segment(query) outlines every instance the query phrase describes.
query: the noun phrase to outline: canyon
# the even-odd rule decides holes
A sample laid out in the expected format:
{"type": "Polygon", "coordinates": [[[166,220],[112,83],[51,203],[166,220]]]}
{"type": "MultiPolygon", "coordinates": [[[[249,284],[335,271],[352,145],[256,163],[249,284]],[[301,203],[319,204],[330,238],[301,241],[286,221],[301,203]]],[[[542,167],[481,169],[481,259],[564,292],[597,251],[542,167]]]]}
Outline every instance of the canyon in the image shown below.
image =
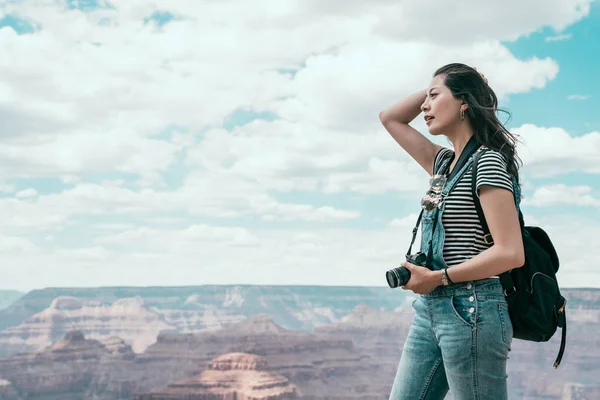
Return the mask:
{"type": "MultiPolygon", "coordinates": [[[[158,399],[185,393],[193,398],[227,398],[226,391],[218,395],[198,388],[219,380],[216,365],[255,365],[252,375],[243,368],[229,369],[233,377],[254,376],[254,381],[263,381],[281,388],[280,398],[324,399],[329,398],[362,399],[383,399],[389,392],[404,340],[413,314],[411,297],[404,292],[382,288],[225,286],[188,288],[148,288],[116,288],[61,290],[54,299],[44,291],[25,295],[0,312],[12,316],[17,323],[0,331],[0,348],[5,357],[0,359],[0,399],[158,399]],[[128,297],[117,297],[125,291],[128,297]]],[[[551,367],[559,347],[559,334],[546,344],[514,340],[509,363],[510,399],[596,399],[600,389],[600,339],[597,334],[600,327],[600,289],[568,289],[563,292],[568,299],[568,342],[562,365],[557,371],[551,367]]],[[[233,383],[230,390],[253,391],[233,383]]]]}

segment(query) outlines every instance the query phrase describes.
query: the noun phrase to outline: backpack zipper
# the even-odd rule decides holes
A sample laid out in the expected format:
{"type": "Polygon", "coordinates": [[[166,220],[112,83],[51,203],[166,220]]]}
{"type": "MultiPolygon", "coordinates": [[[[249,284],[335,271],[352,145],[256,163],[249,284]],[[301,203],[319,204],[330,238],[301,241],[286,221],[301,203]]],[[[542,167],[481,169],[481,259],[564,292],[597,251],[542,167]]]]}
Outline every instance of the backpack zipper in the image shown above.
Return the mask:
{"type": "Polygon", "coordinates": [[[534,273],[531,279],[531,283],[530,285],[531,289],[531,293],[532,295],[534,291],[533,282],[534,279],[538,274],[543,276],[549,279],[554,281],[551,277],[541,272],[537,272],[535,273],[534,273]]]}
{"type": "Polygon", "coordinates": [[[559,308],[558,313],[563,313],[567,303],[567,299],[565,297],[563,305],[559,308]]]}

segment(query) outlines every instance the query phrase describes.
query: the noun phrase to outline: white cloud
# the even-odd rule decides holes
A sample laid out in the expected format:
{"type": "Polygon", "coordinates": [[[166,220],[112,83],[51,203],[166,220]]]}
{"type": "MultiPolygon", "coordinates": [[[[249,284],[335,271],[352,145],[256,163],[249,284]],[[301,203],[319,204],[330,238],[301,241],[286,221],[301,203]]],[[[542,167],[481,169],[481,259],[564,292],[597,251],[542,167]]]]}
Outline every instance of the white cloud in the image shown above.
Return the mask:
{"type": "Polygon", "coordinates": [[[138,249],[167,252],[173,251],[181,254],[190,253],[198,253],[198,243],[202,243],[205,252],[212,253],[212,246],[219,245],[225,248],[241,246],[255,246],[259,244],[259,240],[255,233],[243,228],[235,227],[217,227],[205,225],[194,225],[181,230],[150,229],[141,227],[123,231],[112,235],[98,237],[94,242],[100,245],[110,245],[133,246],[138,249]]]}
{"type": "Polygon", "coordinates": [[[512,130],[518,136],[522,143],[518,149],[518,153],[523,162],[525,171],[535,177],[545,177],[565,174],[576,171],[596,174],[600,173],[600,132],[592,132],[579,136],[572,136],[562,128],[556,127],[549,128],[536,126],[532,124],[525,124],[512,130]]]}
{"type": "Polygon", "coordinates": [[[537,206],[555,206],[559,205],[584,206],[593,206],[600,207],[600,201],[597,195],[593,193],[593,188],[589,186],[570,186],[563,184],[556,184],[537,188],[531,197],[523,200],[523,204],[537,206]]]}
{"type": "Polygon", "coordinates": [[[340,220],[351,219],[358,217],[359,213],[353,210],[338,210],[332,207],[324,205],[315,206],[311,205],[279,202],[276,198],[266,192],[259,182],[246,179],[227,172],[217,171],[210,173],[193,172],[188,176],[183,187],[173,197],[195,215],[199,215],[228,218],[246,216],[257,216],[266,220],[295,221],[309,221],[332,222],[340,220]]]}
{"type": "MultiPolygon", "coordinates": [[[[63,286],[67,275],[72,286],[143,285],[218,284],[304,284],[385,286],[384,272],[402,263],[409,244],[415,215],[411,214],[385,228],[367,229],[252,229],[234,226],[191,225],[182,229],[163,229],[140,227],[98,236],[91,247],[72,249],[62,248],[46,251],[39,250],[7,254],[0,271],[5,278],[3,284],[9,287],[26,288],[46,286],[63,286]]],[[[583,286],[600,287],[600,280],[595,269],[596,261],[600,255],[600,231],[597,226],[577,217],[552,215],[538,219],[534,222],[546,230],[555,244],[561,261],[560,280],[562,286],[583,286]]],[[[528,223],[534,220],[526,216],[528,223]]]]}
{"type": "Polygon", "coordinates": [[[231,134],[222,130],[214,130],[206,133],[203,140],[188,151],[188,164],[205,168],[215,175],[219,173],[233,179],[257,182],[261,188],[287,192],[292,190],[321,191],[328,193],[355,192],[364,194],[391,191],[407,192],[422,189],[426,174],[409,159],[382,127],[361,135],[351,135],[342,131],[283,121],[257,121],[237,129],[231,134]]]}
{"type": "MultiPolygon", "coordinates": [[[[57,176],[84,173],[111,171],[134,174],[144,177],[159,171],[163,171],[169,166],[180,147],[165,141],[139,137],[132,132],[117,130],[113,132],[98,132],[94,129],[89,130],[85,128],[76,133],[55,135],[52,139],[33,139],[28,143],[0,143],[0,174],[5,176],[18,177],[57,176]]],[[[72,178],[66,178],[72,183],[77,180],[72,178]]]]}
{"type": "Polygon", "coordinates": [[[388,223],[388,227],[392,228],[405,229],[411,228],[411,229],[415,226],[418,216],[418,214],[414,213],[416,214],[410,214],[402,218],[396,218],[392,220],[388,223]]]}
{"type": "Polygon", "coordinates": [[[135,225],[131,224],[119,223],[100,223],[92,226],[91,229],[105,233],[107,231],[121,231],[135,228],[135,225]]]}
{"type": "Polygon", "coordinates": [[[34,188],[27,188],[29,189],[22,190],[17,192],[15,195],[18,198],[26,198],[35,197],[39,194],[38,193],[34,188]]]}
{"type": "Polygon", "coordinates": [[[597,261],[600,256],[600,227],[596,224],[590,222],[590,220],[572,215],[553,215],[543,218],[539,225],[545,229],[555,245],[561,263],[558,276],[559,282],[562,286],[600,287],[600,277],[597,273],[597,261]]]}
{"type": "Polygon", "coordinates": [[[313,205],[279,201],[263,191],[259,184],[245,181],[231,175],[215,173],[211,174],[197,172],[189,175],[184,186],[174,191],[156,191],[152,189],[133,190],[117,186],[110,183],[102,185],[89,183],[82,183],[60,193],[37,196],[34,200],[10,198],[0,199],[0,226],[7,227],[52,229],[62,227],[71,217],[87,215],[110,215],[118,217],[133,216],[147,217],[155,223],[158,213],[181,212],[208,217],[231,218],[248,216],[270,221],[307,221],[323,223],[356,219],[361,215],[357,210],[341,209],[326,205],[313,205]]]}
{"type": "Polygon", "coordinates": [[[3,193],[11,193],[15,191],[15,189],[14,185],[2,184],[0,184],[0,192],[3,193]]]}
{"type": "MultiPolygon", "coordinates": [[[[38,253],[38,249],[32,242],[27,239],[19,237],[15,237],[0,235],[0,253],[11,256],[17,255],[18,256],[27,253],[38,253]]],[[[3,274],[4,278],[7,276],[3,274]]],[[[9,266],[13,268],[13,265],[9,266]]]]}
{"type": "Polygon", "coordinates": [[[562,35],[549,36],[545,38],[545,41],[548,42],[563,41],[568,40],[572,38],[572,34],[560,34],[562,35]]]}
{"type": "Polygon", "coordinates": [[[82,180],[80,177],[72,175],[66,175],[61,177],[62,182],[66,184],[76,184],[82,182],[82,180]]]}
{"type": "Polygon", "coordinates": [[[567,96],[568,100],[586,100],[591,96],[587,95],[580,95],[575,94],[567,96]]]}
{"type": "Polygon", "coordinates": [[[284,118],[294,121],[301,121],[311,129],[313,125],[340,128],[350,132],[361,133],[378,123],[377,115],[380,110],[397,101],[403,96],[424,88],[428,85],[435,70],[446,63],[459,61],[472,65],[485,72],[490,84],[501,98],[508,94],[528,91],[534,88],[541,88],[558,73],[558,66],[553,60],[533,58],[526,61],[516,59],[505,47],[494,41],[469,43],[447,47],[441,44],[384,41],[375,36],[356,43],[343,46],[334,54],[315,55],[308,58],[305,67],[297,73],[290,86],[295,95],[273,103],[274,110],[284,118]]]}
{"type": "MultiPolygon", "coordinates": [[[[559,2],[553,10],[510,21],[515,24],[487,22],[478,36],[468,35],[451,47],[439,41],[456,21],[442,18],[420,41],[409,40],[382,18],[389,15],[403,16],[396,26],[406,26],[414,20],[425,24],[432,19],[431,10],[420,4],[398,4],[382,1],[366,4],[346,4],[340,8],[331,3],[266,2],[249,6],[231,3],[191,3],[119,1],[113,7],[86,13],[52,6],[41,1],[10,5],[13,12],[39,21],[43,29],[35,35],[16,36],[9,27],[0,31],[0,46],[13,55],[0,61],[2,96],[0,110],[6,110],[5,131],[12,134],[0,148],[0,175],[15,177],[70,175],[112,171],[138,175],[141,186],[154,186],[161,183],[160,173],[170,166],[177,152],[192,144],[191,137],[174,136],[170,142],[147,137],[174,124],[192,130],[220,124],[234,109],[245,108],[274,111],[286,120],[299,121],[295,129],[312,141],[311,132],[321,132],[320,147],[338,151],[320,152],[321,158],[294,159],[294,154],[270,152],[274,163],[304,169],[339,168],[346,161],[355,161],[357,167],[321,180],[324,190],[334,192],[349,190],[370,193],[395,187],[396,181],[389,176],[413,174],[404,164],[383,159],[381,140],[367,158],[347,160],[351,146],[340,146],[347,139],[379,129],[378,111],[408,92],[426,86],[435,67],[457,58],[483,69],[500,95],[543,87],[559,70],[551,59],[520,61],[496,41],[506,34],[527,33],[545,23],[558,27],[572,23],[588,13],[587,1],[559,2]],[[171,12],[180,18],[160,28],[143,24],[143,19],[157,9],[171,12]],[[306,63],[293,78],[275,71],[281,68],[297,68],[306,63]],[[70,57],[56,57],[51,55],[68,53],[70,57]],[[381,184],[384,174],[390,182],[381,184]]],[[[460,14],[461,24],[477,24],[481,16],[509,12],[510,7],[474,3],[469,12],[460,14]]],[[[261,163],[238,152],[235,167],[254,171],[261,163]]],[[[263,167],[257,178],[282,188],[290,186],[285,175],[277,183],[263,167]]],[[[239,139],[240,143],[254,141],[255,146],[273,143],[255,132],[239,139]]],[[[293,180],[293,187],[314,188],[315,180],[293,180]]],[[[299,148],[286,142],[291,137],[281,137],[281,147],[299,148]]]]}
{"type": "MultiPolygon", "coordinates": [[[[0,10],[40,23],[40,32],[19,36],[8,26],[0,30],[0,53],[12,55],[0,59],[0,179],[7,182],[40,177],[55,178],[70,187],[59,193],[38,195],[35,186],[13,197],[0,199],[0,227],[18,232],[4,242],[2,276],[9,277],[5,284],[23,288],[75,285],[230,283],[235,276],[240,283],[382,284],[384,272],[402,261],[414,221],[412,216],[395,220],[382,230],[336,228],[343,221],[371,223],[369,210],[358,209],[371,195],[384,194],[415,199],[426,184],[425,173],[396,145],[377,120],[378,112],[407,94],[427,86],[434,70],[446,62],[462,61],[484,72],[500,97],[540,89],[557,76],[559,65],[550,58],[517,59],[501,42],[551,26],[558,33],[588,14],[590,0],[487,3],[471,1],[462,5],[458,13],[454,3],[373,1],[328,1],[189,2],[126,0],[110,1],[114,8],[86,12],[66,9],[61,2],[36,0],[2,4],[0,10]],[[280,118],[274,121],[256,121],[228,132],[220,128],[224,120],[238,109],[271,112],[280,118]],[[92,243],[76,248],[63,245],[63,238],[48,231],[39,249],[32,238],[38,230],[85,230],[92,243]],[[172,12],[178,19],[162,26],[142,22],[156,10],[172,12]],[[288,200],[297,190],[307,194],[307,201],[288,200]],[[176,174],[176,184],[166,182],[165,171],[176,174]],[[338,196],[350,207],[327,203],[338,196]],[[86,223],[86,218],[101,216],[107,221],[86,223]],[[208,217],[212,223],[194,223],[208,217]]],[[[524,125],[518,129],[528,141],[526,167],[536,176],[564,171],[599,171],[597,132],[576,139],[560,129],[524,125]]],[[[12,193],[21,185],[0,186],[0,191],[12,193]]],[[[414,125],[424,133],[427,127],[419,120],[414,125]]]]}

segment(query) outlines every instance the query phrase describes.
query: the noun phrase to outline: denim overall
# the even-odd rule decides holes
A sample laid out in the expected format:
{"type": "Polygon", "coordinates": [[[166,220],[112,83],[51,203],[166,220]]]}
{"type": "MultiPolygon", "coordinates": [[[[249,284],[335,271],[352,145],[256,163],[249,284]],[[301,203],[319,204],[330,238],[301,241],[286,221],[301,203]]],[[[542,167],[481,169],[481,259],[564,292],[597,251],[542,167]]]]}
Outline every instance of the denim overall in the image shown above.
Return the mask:
{"type": "MultiPolygon", "coordinates": [[[[404,345],[400,361],[389,399],[394,400],[424,400],[443,399],[450,390],[453,400],[507,399],[507,382],[506,365],[513,334],[508,308],[499,279],[491,278],[481,280],[451,284],[447,286],[439,286],[429,294],[419,295],[413,303],[415,313],[410,330],[404,345]]],[[[447,267],[443,257],[445,234],[441,219],[445,207],[444,200],[472,163],[474,154],[446,185],[441,194],[439,211],[424,211],[422,219],[421,251],[428,254],[430,240],[433,247],[432,258],[429,264],[435,271],[447,267]],[[433,234],[434,218],[438,218],[433,234]]],[[[450,160],[446,160],[438,170],[442,171],[450,160]]],[[[518,185],[514,185],[518,205],[518,185]]]]}

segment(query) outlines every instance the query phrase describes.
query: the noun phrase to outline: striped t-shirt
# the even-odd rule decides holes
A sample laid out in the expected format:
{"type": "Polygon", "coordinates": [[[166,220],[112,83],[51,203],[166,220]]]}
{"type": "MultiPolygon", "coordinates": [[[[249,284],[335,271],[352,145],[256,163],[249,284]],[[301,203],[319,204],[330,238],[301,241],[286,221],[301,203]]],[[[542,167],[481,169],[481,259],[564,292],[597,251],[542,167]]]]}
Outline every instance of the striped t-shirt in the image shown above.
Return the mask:
{"type": "MultiPolygon", "coordinates": [[[[470,166],[445,199],[445,210],[442,216],[442,221],[445,232],[445,239],[443,255],[445,261],[448,266],[457,265],[473,257],[491,246],[485,243],[483,237],[483,229],[478,217],[473,199],[472,188],[472,166],[470,166]]],[[[507,162],[504,156],[497,151],[489,149],[479,158],[476,182],[477,196],[482,186],[491,186],[505,189],[513,192],[513,183],[507,167],[507,162]]],[[[434,163],[434,171],[436,171],[441,162],[447,158],[452,156],[454,152],[447,148],[443,148],[437,154],[434,163]]]]}

